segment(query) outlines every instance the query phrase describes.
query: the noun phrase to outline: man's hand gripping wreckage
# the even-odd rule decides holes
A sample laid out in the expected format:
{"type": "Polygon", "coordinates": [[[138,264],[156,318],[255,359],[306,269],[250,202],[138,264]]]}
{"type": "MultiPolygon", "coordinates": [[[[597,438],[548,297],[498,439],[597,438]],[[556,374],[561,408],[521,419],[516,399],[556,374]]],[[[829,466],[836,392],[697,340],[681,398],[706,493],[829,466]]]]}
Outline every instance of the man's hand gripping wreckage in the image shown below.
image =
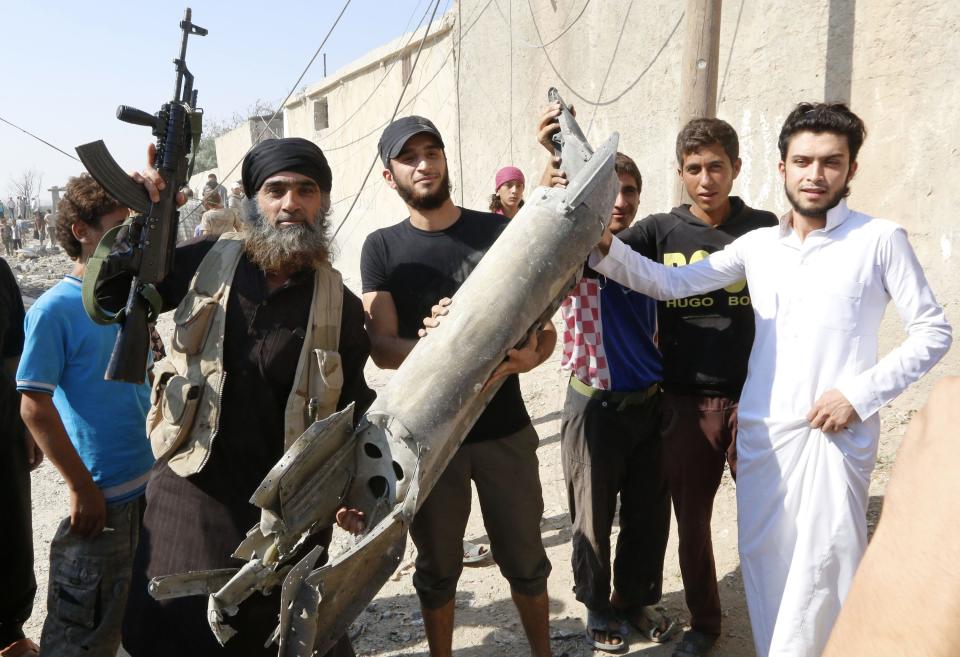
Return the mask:
{"type": "Polygon", "coordinates": [[[555,89],[549,90],[550,101],[561,102],[560,130],[554,138],[569,184],[565,189],[537,188],[453,298],[449,314],[417,344],[357,426],[352,426],[353,406],[313,423],[292,445],[264,479],[249,501],[261,509],[261,517],[232,555],[247,562],[241,568],[186,573],[154,578],[149,591],[156,600],[208,594],[207,621],[221,644],[238,631],[228,621],[250,595],[282,586],[278,626],[266,642],[278,642],[280,657],[302,657],[325,653],[375,595],[400,563],[410,522],[500,384],[485,385],[508,351],[549,320],[577,276],[591,248],[600,239],[617,194],[618,182],[614,167],[618,138],[616,132],[594,152],[555,89]],[[313,533],[334,524],[338,509],[345,506],[363,513],[365,528],[352,548],[316,569],[323,548],[315,547],[303,557],[298,550],[313,533]]]}

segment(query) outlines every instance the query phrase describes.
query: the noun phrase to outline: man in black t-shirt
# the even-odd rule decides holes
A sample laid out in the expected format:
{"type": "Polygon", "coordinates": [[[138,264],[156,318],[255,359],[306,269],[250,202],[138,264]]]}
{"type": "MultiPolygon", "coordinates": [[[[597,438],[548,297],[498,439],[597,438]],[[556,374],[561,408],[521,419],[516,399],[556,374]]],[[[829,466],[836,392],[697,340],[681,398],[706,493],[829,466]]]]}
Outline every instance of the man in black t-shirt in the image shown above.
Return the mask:
{"type": "Polygon", "coordinates": [[[3,362],[0,374],[0,507],[4,513],[4,540],[0,542],[0,561],[4,566],[0,571],[0,589],[3,593],[0,603],[0,653],[33,654],[28,650],[37,646],[24,636],[22,626],[31,616],[36,589],[33,564],[30,480],[29,472],[40,464],[43,456],[22,424],[19,411],[20,396],[17,392],[14,378],[24,343],[24,307],[17,282],[6,261],[0,258],[0,356],[3,362]]]}
{"type": "MultiPolygon", "coordinates": [[[[490,378],[505,380],[412,521],[411,534],[418,551],[413,582],[419,596],[432,657],[451,655],[456,585],[462,569],[462,541],[470,510],[471,480],[475,483],[492,550],[503,575],[508,579],[534,657],[550,656],[546,580],[551,568],[542,544],[539,525],[543,507],[536,452],[538,438],[523,404],[517,374],[535,368],[551,354],[556,342],[556,332],[549,322],[522,347],[511,352],[490,378]]],[[[413,115],[392,122],[383,133],[379,145],[386,183],[402,197],[411,216],[398,224],[373,232],[364,243],[361,259],[364,307],[374,363],[385,369],[397,369],[425,329],[436,325],[438,315],[447,314],[447,303],[507,225],[503,216],[462,209],[452,203],[443,141],[432,122],[413,115]]]]}

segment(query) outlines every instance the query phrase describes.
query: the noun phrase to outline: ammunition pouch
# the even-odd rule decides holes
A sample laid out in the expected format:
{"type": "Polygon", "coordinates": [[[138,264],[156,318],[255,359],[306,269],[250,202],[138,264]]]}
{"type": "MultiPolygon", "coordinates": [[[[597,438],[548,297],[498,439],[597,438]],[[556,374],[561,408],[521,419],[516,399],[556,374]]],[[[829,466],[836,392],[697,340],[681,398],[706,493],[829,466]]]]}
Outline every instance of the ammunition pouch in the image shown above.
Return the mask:
{"type": "Polygon", "coordinates": [[[165,459],[178,450],[192,430],[198,407],[202,384],[194,383],[177,373],[175,368],[169,360],[163,360],[154,367],[154,382],[151,394],[151,408],[147,417],[147,432],[155,458],[165,459]]]}

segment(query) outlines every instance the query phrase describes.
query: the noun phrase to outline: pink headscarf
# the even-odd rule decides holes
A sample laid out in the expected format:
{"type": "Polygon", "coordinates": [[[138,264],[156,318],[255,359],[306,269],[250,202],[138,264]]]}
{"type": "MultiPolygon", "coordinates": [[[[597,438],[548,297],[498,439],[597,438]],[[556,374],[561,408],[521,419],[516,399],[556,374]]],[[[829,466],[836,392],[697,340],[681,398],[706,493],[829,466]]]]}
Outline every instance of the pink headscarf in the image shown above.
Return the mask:
{"type": "Polygon", "coordinates": [[[525,179],[523,173],[519,168],[512,166],[506,166],[497,171],[495,178],[495,192],[504,184],[511,181],[517,181],[525,185],[525,179]]]}

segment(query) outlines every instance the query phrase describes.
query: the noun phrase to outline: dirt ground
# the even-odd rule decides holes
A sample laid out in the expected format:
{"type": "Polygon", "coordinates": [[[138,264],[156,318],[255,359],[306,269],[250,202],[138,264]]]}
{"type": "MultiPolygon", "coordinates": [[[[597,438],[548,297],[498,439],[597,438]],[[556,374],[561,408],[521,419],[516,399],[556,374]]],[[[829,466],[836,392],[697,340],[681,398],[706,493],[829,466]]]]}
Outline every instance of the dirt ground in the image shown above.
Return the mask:
{"type": "MultiPolygon", "coordinates": [[[[560,457],[559,418],[565,392],[566,377],[559,369],[559,348],[550,360],[536,370],[521,377],[526,404],[540,437],[539,458],[545,508],[542,538],[554,568],[549,581],[551,635],[555,655],[586,656],[595,652],[583,641],[583,609],[573,596],[570,566],[570,534],[560,457]]],[[[491,561],[464,569],[456,599],[455,653],[464,657],[513,657],[529,653],[507,584],[491,561]]],[[[414,553],[410,541],[402,564],[366,610],[356,620],[350,631],[359,656],[428,655],[422,620],[411,581],[414,553]]],[[[713,519],[713,539],[724,614],[724,631],[712,654],[718,657],[749,657],[754,653],[738,560],[735,493],[733,480],[725,473],[716,501],[713,519]]],[[[45,612],[49,543],[61,518],[69,512],[69,500],[64,484],[55,469],[46,461],[33,475],[34,550],[38,590],[34,612],[25,629],[28,635],[38,640],[45,612]]],[[[922,405],[933,382],[946,373],[959,371],[956,349],[931,374],[883,411],[883,429],[877,466],[872,479],[868,519],[872,528],[878,519],[891,466],[910,416],[922,405]]],[[[15,256],[8,259],[26,296],[36,297],[69,270],[68,260],[60,254],[28,259],[15,256]]],[[[681,622],[688,619],[678,565],[676,528],[673,524],[667,549],[662,606],[666,613],[681,622]]],[[[673,646],[649,644],[633,637],[626,655],[670,656],[673,646]]],[[[903,337],[894,313],[889,313],[883,328],[882,353],[903,337]]],[[[466,538],[484,545],[489,545],[478,511],[472,513],[466,538]]],[[[368,364],[368,379],[374,387],[381,387],[389,375],[368,364]]],[[[170,329],[168,317],[159,326],[166,339],[170,329]]],[[[955,308],[947,308],[954,325],[959,320],[955,308]]]]}

